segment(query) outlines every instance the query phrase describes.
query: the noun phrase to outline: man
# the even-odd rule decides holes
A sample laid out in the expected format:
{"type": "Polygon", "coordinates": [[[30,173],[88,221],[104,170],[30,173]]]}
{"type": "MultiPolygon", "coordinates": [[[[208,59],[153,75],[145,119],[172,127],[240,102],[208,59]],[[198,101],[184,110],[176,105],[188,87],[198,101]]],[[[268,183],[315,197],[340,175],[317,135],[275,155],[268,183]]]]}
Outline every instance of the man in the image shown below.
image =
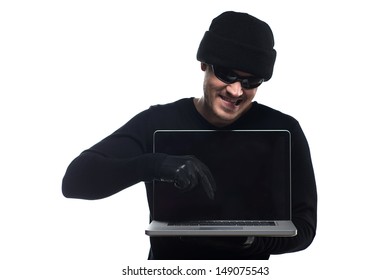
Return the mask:
{"type": "Polygon", "coordinates": [[[213,179],[207,167],[194,157],[152,154],[152,134],[159,129],[210,130],[220,129],[227,130],[250,129],[285,129],[290,131],[292,139],[292,219],[298,230],[297,236],[289,238],[231,237],[209,237],[187,238],[173,237],[151,238],[150,259],[268,259],[271,254],[278,254],[302,250],[311,244],[316,232],[316,218],[317,198],[315,181],[308,144],[298,122],[292,117],[253,101],[258,88],[263,81],[268,81],[272,76],[276,53],[272,31],[266,23],[246,13],[225,12],[214,19],[199,46],[197,57],[205,74],[204,81],[204,95],[199,98],[185,98],[169,104],[153,106],[137,115],[111,135],[82,153],[70,164],[63,180],[63,194],[67,197],[87,199],[97,199],[107,197],[141,181],[146,184],[149,207],[153,198],[152,181],[157,180],[174,182],[176,187],[183,189],[190,189],[201,184],[211,200],[216,192],[213,179]]]}

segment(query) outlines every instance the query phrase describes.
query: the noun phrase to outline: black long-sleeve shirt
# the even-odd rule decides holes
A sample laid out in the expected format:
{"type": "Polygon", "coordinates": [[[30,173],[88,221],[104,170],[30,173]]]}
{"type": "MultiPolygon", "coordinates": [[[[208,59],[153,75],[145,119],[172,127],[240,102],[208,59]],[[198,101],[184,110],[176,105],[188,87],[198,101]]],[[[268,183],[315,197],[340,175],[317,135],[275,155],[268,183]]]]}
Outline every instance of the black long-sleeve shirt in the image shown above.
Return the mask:
{"type": "MultiPolygon", "coordinates": [[[[209,124],[197,111],[193,102],[193,98],[185,98],[169,104],[153,106],[137,115],[111,135],[80,154],[69,166],[63,179],[62,191],[66,197],[88,199],[100,199],[111,195],[139,182],[144,181],[146,186],[150,212],[153,200],[152,181],[159,167],[166,155],[152,153],[152,146],[153,134],[157,129],[208,130],[221,129],[209,124]]],[[[317,197],[315,180],[308,143],[299,124],[294,118],[266,106],[253,102],[252,107],[238,120],[232,124],[223,128],[227,130],[250,129],[280,129],[289,130],[291,134],[292,188],[292,219],[298,230],[297,237],[256,237],[251,245],[239,250],[223,246],[214,245],[195,238],[186,239],[177,237],[151,237],[151,245],[150,258],[161,259],[268,259],[270,254],[278,254],[302,250],[311,244],[316,232],[317,206],[317,197]]],[[[233,244],[243,242],[239,237],[219,239],[233,244]]]]}

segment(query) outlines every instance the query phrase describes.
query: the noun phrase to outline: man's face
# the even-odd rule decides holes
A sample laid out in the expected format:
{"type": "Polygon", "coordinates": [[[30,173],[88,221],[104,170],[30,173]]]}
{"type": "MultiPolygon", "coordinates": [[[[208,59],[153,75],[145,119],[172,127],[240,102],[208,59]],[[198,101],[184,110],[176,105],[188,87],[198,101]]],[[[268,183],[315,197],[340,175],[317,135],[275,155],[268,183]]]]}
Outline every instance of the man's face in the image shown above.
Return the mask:
{"type": "MultiPolygon", "coordinates": [[[[212,124],[219,127],[229,125],[238,119],[246,112],[250,109],[252,101],[255,96],[257,91],[257,87],[252,89],[244,89],[239,81],[229,84],[226,83],[217,78],[214,73],[211,66],[203,63],[201,65],[202,70],[205,71],[205,75],[203,87],[204,91],[204,97],[194,102],[199,112],[212,124]]],[[[239,71],[233,71],[241,77],[248,77],[252,75],[239,71]]]]}

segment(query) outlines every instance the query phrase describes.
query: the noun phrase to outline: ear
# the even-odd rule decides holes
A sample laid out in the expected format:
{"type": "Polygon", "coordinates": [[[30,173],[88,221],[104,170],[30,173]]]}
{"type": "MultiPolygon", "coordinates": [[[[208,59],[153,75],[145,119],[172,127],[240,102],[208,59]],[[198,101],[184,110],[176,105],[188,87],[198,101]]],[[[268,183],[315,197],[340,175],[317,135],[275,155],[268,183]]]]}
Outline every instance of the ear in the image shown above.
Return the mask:
{"type": "Polygon", "coordinates": [[[206,71],[207,68],[207,64],[203,62],[201,62],[201,69],[202,71],[206,71]]]}

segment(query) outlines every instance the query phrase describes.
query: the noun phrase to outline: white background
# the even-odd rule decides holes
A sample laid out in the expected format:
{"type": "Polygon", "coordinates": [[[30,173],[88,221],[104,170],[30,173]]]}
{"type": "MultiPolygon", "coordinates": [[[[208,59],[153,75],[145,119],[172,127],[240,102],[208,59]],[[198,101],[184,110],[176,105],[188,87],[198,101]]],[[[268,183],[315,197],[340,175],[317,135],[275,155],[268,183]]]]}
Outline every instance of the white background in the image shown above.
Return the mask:
{"type": "MultiPolygon", "coordinates": [[[[317,182],[319,199],[317,236],[313,244],[305,251],[273,257],[266,264],[272,267],[271,280],[290,275],[295,279],[328,279],[332,277],[365,276],[383,280],[387,273],[386,260],[389,248],[387,219],[389,210],[386,190],[389,186],[388,163],[389,154],[388,110],[390,50],[388,6],[387,1],[372,0],[368,1],[263,1],[259,0],[207,1],[152,0],[148,1],[90,1],[84,0],[52,1],[14,1],[0,1],[0,142],[0,279],[124,279],[120,270],[128,265],[153,265],[146,261],[149,245],[144,230],[149,220],[144,185],[138,184],[106,199],[95,201],[65,199],[61,193],[61,181],[68,165],[78,154],[121,126],[137,113],[153,104],[167,103],[183,97],[201,96],[203,73],[195,57],[198,45],[213,18],[227,10],[248,12],[269,23],[274,33],[278,54],[273,78],[259,88],[256,100],[293,116],[300,121],[310,144],[317,182]]],[[[252,265],[264,265],[264,262],[247,262],[252,265]]]]}

